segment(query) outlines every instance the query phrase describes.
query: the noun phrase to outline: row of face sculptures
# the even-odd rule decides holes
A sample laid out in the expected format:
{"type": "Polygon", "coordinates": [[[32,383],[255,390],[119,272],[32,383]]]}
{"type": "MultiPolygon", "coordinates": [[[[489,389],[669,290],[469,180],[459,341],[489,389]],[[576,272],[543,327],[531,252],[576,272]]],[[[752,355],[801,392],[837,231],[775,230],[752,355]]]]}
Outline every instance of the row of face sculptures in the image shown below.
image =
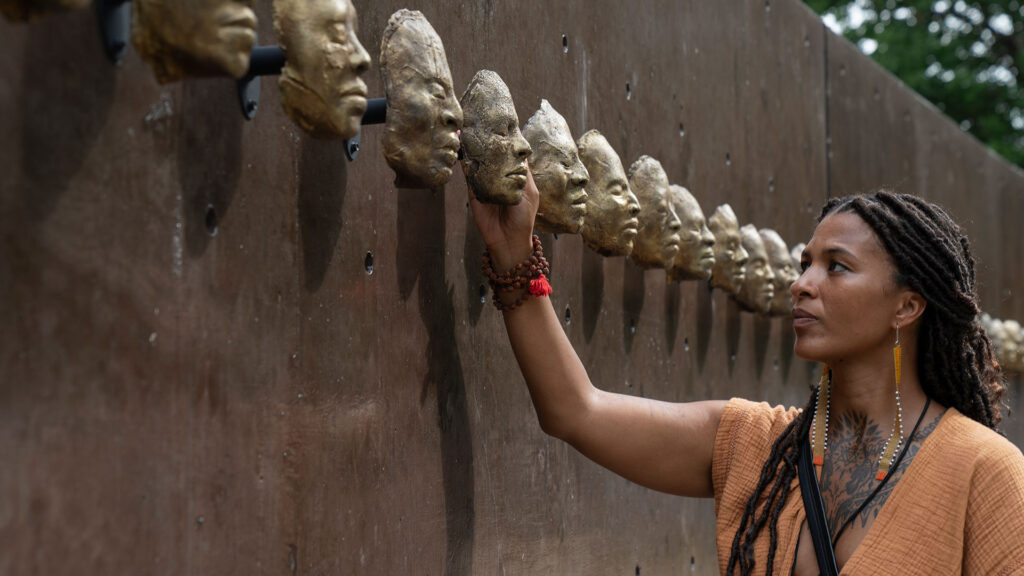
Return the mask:
{"type": "MultiPolygon", "coordinates": [[[[451,73],[441,39],[421,12],[402,9],[390,16],[381,43],[379,62],[388,107],[381,145],[387,164],[396,172],[395,186],[406,188],[439,188],[447,182],[462,149],[468,184],[479,201],[510,206],[520,202],[527,179],[528,161],[541,197],[535,226],[540,233],[581,234],[588,247],[605,256],[628,256],[639,268],[666,268],[670,281],[702,280],[733,295],[743,309],[768,314],[789,314],[789,284],[796,278],[795,267],[779,234],[740,225],[730,205],[722,205],[706,220],[698,202],[684,186],[672,185],[659,161],[643,155],[626,171],[617,153],[601,133],[592,129],[575,141],[565,120],[546,99],[521,128],[509,89],[497,73],[483,69],[475,75],[460,99],[456,99],[451,73]]],[[[282,106],[294,123],[316,138],[349,138],[356,134],[367,105],[367,88],[361,77],[370,69],[371,59],[357,37],[356,11],[350,0],[274,0],[274,28],[287,60],[279,78],[282,106]]],[[[133,0],[133,43],[162,83],[189,76],[224,75],[240,78],[247,73],[257,22],[248,2],[237,0],[133,0]]],[[[82,8],[89,0],[0,0],[0,10],[10,19],[31,19],[53,11],[82,8]]]]}
{"type": "Polygon", "coordinates": [[[998,361],[1004,370],[1019,373],[1024,372],[1024,329],[1017,320],[1004,320],[993,318],[987,314],[982,314],[981,319],[982,326],[986,332],[991,342],[998,361]]]}

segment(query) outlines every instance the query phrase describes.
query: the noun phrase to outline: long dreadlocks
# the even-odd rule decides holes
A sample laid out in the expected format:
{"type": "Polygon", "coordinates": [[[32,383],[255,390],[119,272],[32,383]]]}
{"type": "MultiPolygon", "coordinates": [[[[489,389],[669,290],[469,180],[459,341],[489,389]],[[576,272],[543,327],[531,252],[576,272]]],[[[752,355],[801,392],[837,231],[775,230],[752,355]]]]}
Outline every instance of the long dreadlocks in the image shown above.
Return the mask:
{"type": "MultiPolygon", "coordinates": [[[[1002,417],[999,404],[1003,392],[1001,370],[995,361],[992,346],[981,325],[973,259],[967,238],[956,224],[940,207],[914,196],[882,191],[874,194],[831,199],[823,208],[818,223],[832,213],[853,212],[865,221],[879,238],[896,265],[896,284],[917,292],[927,303],[918,333],[917,364],[921,386],[927,396],[995,430],[1002,417]]],[[[806,442],[814,406],[813,393],[808,403],[775,441],[734,537],[726,574],[732,576],[737,566],[741,575],[750,575],[754,568],[754,541],[767,523],[771,535],[765,573],[771,576],[777,547],[777,523],[791,483],[796,476],[800,442],[806,442]]]]}

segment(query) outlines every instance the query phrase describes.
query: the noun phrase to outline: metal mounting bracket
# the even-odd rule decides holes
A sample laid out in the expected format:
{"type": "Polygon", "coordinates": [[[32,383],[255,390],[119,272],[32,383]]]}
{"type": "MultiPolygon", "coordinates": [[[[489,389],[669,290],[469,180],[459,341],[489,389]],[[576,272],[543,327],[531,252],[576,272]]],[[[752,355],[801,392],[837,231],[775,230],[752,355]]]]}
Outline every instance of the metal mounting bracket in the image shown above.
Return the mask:
{"type": "Polygon", "coordinates": [[[97,16],[105,51],[109,59],[115,64],[120,64],[126,51],[131,35],[131,0],[96,0],[97,16]]]}

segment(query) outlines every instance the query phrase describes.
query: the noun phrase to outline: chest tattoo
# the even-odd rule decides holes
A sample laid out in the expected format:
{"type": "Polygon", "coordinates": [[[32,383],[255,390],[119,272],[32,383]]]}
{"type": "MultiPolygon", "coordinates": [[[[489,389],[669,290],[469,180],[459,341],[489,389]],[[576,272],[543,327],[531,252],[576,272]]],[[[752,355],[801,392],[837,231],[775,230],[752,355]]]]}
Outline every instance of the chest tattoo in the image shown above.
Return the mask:
{"type": "MultiPolygon", "coordinates": [[[[882,426],[862,413],[846,412],[835,418],[834,430],[829,431],[828,446],[819,482],[829,525],[833,538],[875,489],[878,484],[876,478],[878,459],[891,431],[891,423],[887,426],[882,426]]],[[[890,478],[854,521],[863,527],[876,518],[887,499],[914,458],[922,443],[935,428],[941,417],[937,417],[929,421],[922,422],[899,467],[890,473],[890,478]]],[[[910,433],[911,424],[905,429],[910,433]]]]}

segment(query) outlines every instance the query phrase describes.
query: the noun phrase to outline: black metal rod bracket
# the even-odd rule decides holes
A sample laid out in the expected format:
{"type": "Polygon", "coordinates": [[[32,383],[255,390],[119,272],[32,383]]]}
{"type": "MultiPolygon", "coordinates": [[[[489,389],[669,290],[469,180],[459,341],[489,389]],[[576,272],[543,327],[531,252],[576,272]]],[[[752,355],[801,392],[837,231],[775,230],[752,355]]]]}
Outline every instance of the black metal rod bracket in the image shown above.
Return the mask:
{"type": "Polygon", "coordinates": [[[105,52],[109,59],[115,64],[120,64],[126,51],[131,35],[131,0],[96,0],[96,12],[102,40],[105,52]]]}
{"type": "MultiPolygon", "coordinates": [[[[258,109],[260,96],[260,76],[280,74],[286,62],[285,52],[278,46],[257,46],[251,51],[249,68],[245,76],[237,81],[237,87],[242,113],[247,120],[252,120],[255,116],[258,109]]],[[[362,118],[361,125],[383,124],[386,119],[386,98],[373,98],[367,100],[367,108],[362,118]]],[[[346,156],[350,161],[355,160],[360,147],[361,131],[345,141],[345,148],[346,156]]]]}

